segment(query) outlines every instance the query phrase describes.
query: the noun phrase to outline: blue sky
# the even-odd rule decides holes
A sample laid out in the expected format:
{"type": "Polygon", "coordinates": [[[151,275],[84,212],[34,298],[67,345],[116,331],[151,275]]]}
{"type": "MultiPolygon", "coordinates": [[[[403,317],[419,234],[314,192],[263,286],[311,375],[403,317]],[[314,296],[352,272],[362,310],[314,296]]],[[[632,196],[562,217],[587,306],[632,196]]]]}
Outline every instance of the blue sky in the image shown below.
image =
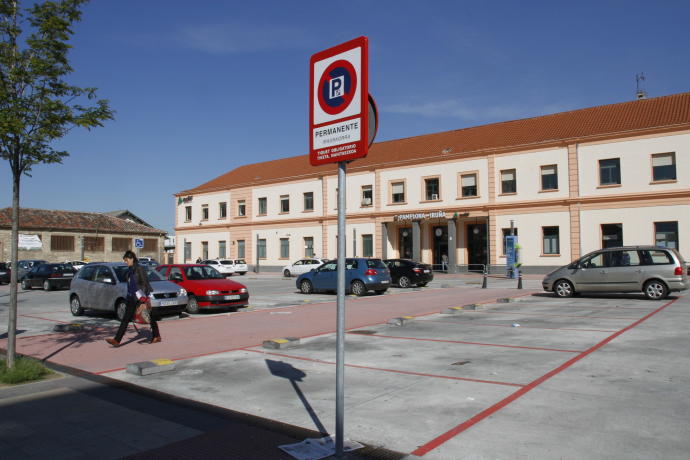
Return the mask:
{"type": "MultiPolygon", "coordinates": [[[[326,2],[322,1],[96,0],[85,6],[82,22],[76,26],[71,61],[75,70],[69,80],[73,84],[99,87],[99,97],[109,99],[117,119],[94,131],[73,131],[57,145],[72,153],[61,165],[38,165],[30,178],[22,179],[21,207],[101,212],[127,208],[160,229],[173,231],[174,193],[194,187],[243,164],[308,154],[308,58],[316,52],[364,34],[370,40],[370,91],[379,106],[380,122],[377,140],[388,140],[623,101],[634,99],[636,73],[645,72],[644,86],[650,97],[690,91],[690,1],[633,1],[372,1],[326,2]]],[[[11,206],[11,175],[7,162],[0,163],[0,207],[11,206]]]]}

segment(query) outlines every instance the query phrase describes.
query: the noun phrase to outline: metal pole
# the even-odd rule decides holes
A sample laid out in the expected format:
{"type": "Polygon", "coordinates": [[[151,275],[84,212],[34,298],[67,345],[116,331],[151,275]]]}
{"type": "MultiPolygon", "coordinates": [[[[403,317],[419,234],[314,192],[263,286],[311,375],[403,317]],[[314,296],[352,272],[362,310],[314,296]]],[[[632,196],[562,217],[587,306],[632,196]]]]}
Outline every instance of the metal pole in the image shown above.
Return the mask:
{"type": "Polygon", "coordinates": [[[345,200],[346,174],[346,162],[338,162],[338,240],[337,283],[337,341],[336,364],[336,426],[335,453],[337,459],[343,459],[344,429],[344,339],[345,317],[345,282],[346,220],[346,204],[345,200]]]}
{"type": "Polygon", "coordinates": [[[259,273],[260,270],[259,265],[259,238],[260,240],[259,235],[257,232],[256,239],[256,243],[255,247],[256,253],[256,262],[254,271],[255,273],[259,273]]]}

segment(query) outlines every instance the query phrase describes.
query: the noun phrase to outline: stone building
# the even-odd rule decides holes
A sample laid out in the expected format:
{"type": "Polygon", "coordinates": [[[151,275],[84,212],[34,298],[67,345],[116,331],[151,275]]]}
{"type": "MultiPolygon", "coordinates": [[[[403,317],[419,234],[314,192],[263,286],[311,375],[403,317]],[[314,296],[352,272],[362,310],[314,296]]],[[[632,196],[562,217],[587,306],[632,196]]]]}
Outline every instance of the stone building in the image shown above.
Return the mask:
{"type": "MultiPolygon", "coordinates": [[[[120,261],[123,253],[130,248],[138,255],[152,257],[161,261],[165,231],[101,213],[33,209],[23,208],[20,210],[19,229],[19,259],[42,259],[52,262],[61,262],[71,260],[98,261],[120,261]],[[143,241],[143,248],[135,248],[135,239],[143,241]]],[[[11,238],[12,212],[11,208],[0,209],[0,260],[9,260],[11,256],[11,238]]]]}

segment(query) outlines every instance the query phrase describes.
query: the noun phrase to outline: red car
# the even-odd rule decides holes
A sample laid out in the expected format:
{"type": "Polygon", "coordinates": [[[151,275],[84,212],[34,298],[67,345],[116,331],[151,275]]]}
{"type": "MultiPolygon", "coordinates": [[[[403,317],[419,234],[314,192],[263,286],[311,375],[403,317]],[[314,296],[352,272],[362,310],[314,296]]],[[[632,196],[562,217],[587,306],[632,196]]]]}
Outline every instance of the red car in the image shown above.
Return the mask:
{"type": "Polygon", "coordinates": [[[156,270],[165,278],[177,284],[186,290],[188,296],[187,313],[198,313],[202,310],[244,307],[248,305],[249,296],[247,288],[243,284],[227,279],[215,269],[207,265],[193,264],[174,264],[157,266],[156,270]]]}

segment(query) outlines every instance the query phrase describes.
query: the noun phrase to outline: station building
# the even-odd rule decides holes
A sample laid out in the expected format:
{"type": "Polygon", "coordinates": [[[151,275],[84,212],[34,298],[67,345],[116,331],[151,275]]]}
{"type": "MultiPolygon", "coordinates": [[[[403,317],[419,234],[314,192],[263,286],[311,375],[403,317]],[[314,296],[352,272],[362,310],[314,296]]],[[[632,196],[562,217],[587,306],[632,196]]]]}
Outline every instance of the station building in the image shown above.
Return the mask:
{"type": "MultiPolygon", "coordinates": [[[[690,93],[681,93],[395,140],[372,144],[367,157],[347,164],[346,198],[347,216],[347,256],[415,259],[441,268],[445,254],[451,271],[489,267],[495,272],[505,268],[505,235],[518,235],[521,262],[526,273],[541,273],[602,247],[652,244],[677,248],[690,261],[690,93]]],[[[271,271],[302,257],[337,257],[337,164],[313,167],[304,155],[238,167],[203,184],[175,194],[177,249],[175,259],[180,263],[209,258],[245,258],[249,263],[271,271]]]]}

